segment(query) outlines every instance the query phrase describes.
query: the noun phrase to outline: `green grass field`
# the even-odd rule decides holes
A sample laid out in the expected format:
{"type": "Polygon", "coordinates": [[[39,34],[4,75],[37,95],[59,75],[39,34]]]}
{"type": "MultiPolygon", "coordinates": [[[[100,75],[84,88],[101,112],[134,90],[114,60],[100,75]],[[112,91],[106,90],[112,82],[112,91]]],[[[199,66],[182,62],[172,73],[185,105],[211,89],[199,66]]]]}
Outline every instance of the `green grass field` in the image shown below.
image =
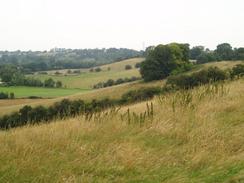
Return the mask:
{"type": "Polygon", "coordinates": [[[43,81],[48,78],[52,78],[57,81],[58,80],[62,82],[64,87],[70,88],[91,89],[92,89],[94,85],[100,82],[104,82],[108,80],[108,79],[112,79],[116,80],[116,79],[136,76],[136,77],[140,76],[139,70],[134,67],[136,63],[140,62],[144,60],[144,58],[133,58],[135,59],[130,59],[110,64],[101,66],[99,67],[103,70],[100,72],[89,72],[89,69],[81,69],[81,74],[76,75],[70,74],[72,75],[66,74],[67,70],[62,70],[57,72],[63,73],[60,75],[54,75],[53,73],[57,71],[49,71],[47,75],[37,74],[33,75],[29,75],[29,77],[33,77],[39,79],[43,81]],[[133,69],[129,70],[125,70],[125,65],[131,65],[133,69]],[[107,69],[110,68],[110,70],[107,69]]]}
{"type": "Polygon", "coordinates": [[[52,98],[59,97],[76,94],[77,93],[81,93],[89,91],[90,90],[84,89],[72,89],[56,88],[52,88],[34,87],[28,87],[16,86],[18,87],[12,86],[14,87],[0,87],[0,92],[5,92],[9,93],[13,92],[15,94],[15,98],[23,98],[31,96],[36,96],[46,98],[52,98]]]}

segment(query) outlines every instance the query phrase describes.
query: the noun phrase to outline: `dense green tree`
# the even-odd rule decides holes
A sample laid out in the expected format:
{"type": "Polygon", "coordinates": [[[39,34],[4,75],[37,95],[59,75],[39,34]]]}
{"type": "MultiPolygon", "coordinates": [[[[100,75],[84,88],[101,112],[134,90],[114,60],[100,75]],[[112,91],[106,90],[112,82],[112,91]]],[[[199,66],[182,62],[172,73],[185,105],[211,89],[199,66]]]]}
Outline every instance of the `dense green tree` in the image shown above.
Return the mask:
{"type": "Polygon", "coordinates": [[[237,48],[234,50],[235,60],[244,60],[244,48],[237,48]]]}
{"type": "Polygon", "coordinates": [[[220,60],[232,60],[234,55],[233,52],[231,45],[228,43],[223,43],[218,45],[216,50],[215,51],[218,56],[220,60]]]}
{"type": "Polygon", "coordinates": [[[61,81],[57,81],[56,84],[56,88],[61,88],[62,86],[62,82],[61,81]]]}
{"type": "Polygon", "coordinates": [[[44,86],[47,87],[51,87],[49,88],[55,87],[55,81],[51,78],[47,79],[44,81],[44,86]]]}
{"type": "Polygon", "coordinates": [[[196,60],[200,55],[204,53],[204,47],[202,46],[196,46],[191,49],[190,50],[190,59],[196,60]]]}
{"type": "Polygon", "coordinates": [[[145,81],[148,81],[162,79],[170,75],[173,71],[182,67],[184,67],[184,65],[189,63],[189,46],[190,45],[186,44],[170,43],[172,44],[164,45],[159,45],[149,52],[149,53],[144,62],[142,62],[140,70],[142,76],[145,81]]]}

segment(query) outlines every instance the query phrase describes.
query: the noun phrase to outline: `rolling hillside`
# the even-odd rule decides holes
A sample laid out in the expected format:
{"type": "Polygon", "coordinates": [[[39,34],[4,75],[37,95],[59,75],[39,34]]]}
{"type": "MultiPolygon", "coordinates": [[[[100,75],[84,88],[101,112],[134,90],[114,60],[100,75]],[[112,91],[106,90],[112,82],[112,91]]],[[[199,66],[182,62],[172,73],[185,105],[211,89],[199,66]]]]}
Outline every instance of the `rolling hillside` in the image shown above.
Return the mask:
{"type": "Polygon", "coordinates": [[[232,182],[239,183],[244,181],[244,79],[226,83],[224,86],[207,85],[187,92],[179,92],[156,98],[150,101],[127,106],[119,110],[112,109],[93,117],[88,121],[82,116],[39,126],[31,126],[0,132],[1,147],[0,152],[0,182],[88,182],[143,182],[152,183],[161,182],[184,183],[197,183],[201,182],[208,183],[232,182]]]}
{"type": "MultiPolygon", "coordinates": [[[[64,98],[88,100],[106,98],[106,97],[113,98],[120,98],[122,94],[129,90],[132,90],[137,89],[142,87],[161,86],[163,86],[164,82],[165,81],[157,81],[148,83],[140,82],[142,81],[139,81],[131,83],[126,83],[124,84],[102,89],[96,90],[85,91],[83,90],[79,92],[79,90],[75,89],[70,89],[72,92],[72,90],[77,91],[70,95],[66,96],[56,97],[48,99],[24,99],[6,100],[2,100],[0,104],[0,115],[1,115],[15,111],[16,111],[25,105],[37,106],[38,105],[49,105],[64,98]]],[[[212,66],[217,66],[223,69],[232,68],[234,65],[239,64],[244,62],[242,61],[225,61],[223,62],[216,62],[199,65],[195,65],[197,66],[190,72],[195,72],[200,70],[200,69],[212,66]]],[[[103,69],[109,67],[111,67],[111,71],[113,69],[117,71],[121,74],[121,73],[125,74],[124,69],[125,65],[129,64],[133,65],[142,60],[134,59],[124,61],[115,63],[103,66],[103,69]]],[[[133,73],[135,71],[139,73],[138,70],[133,69],[133,73]]],[[[30,90],[26,90],[26,94],[31,91],[30,90]]],[[[87,80],[85,81],[89,82],[91,81],[87,80]]],[[[106,72],[103,73],[106,75],[106,72]]],[[[124,75],[120,76],[123,77],[124,75]]]]}
{"type": "MultiPolygon", "coordinates": [[[[81,74],[67,74],[68,70],[53,71],[49,71],[47,75],[40,74],[36,74],[32,77],[39,79],[43,81],[46,79],[50,78],[50,77],[57,81],[58,80],[62,82],[65,87],[70,88],[88,89],[92,89],[95,84],[106,81],[109,79],[113,79],[115,80],[121,78],[129,78],[134,76],[136,77],[140,76],[139,70],[134,67],[136,63],[138,63],[144,60],[144,58],[132,58],[134,59],[130,59],[110,64],[101,66],[99,67],[103,70],[100,72],[92,72],[88,71],[91,69],[80,69],[81,74]],[[131,65],[132,69],[128,70],[124,70],[126,65],[131,65]],[[58,75],[53,74],[56,72],[62,73],[58,75]]],[[[73,71],[75,70],[71,70],[69,71],[73,71]]],[[[94,69],[98,67],[93,68],[94,69]]]]}

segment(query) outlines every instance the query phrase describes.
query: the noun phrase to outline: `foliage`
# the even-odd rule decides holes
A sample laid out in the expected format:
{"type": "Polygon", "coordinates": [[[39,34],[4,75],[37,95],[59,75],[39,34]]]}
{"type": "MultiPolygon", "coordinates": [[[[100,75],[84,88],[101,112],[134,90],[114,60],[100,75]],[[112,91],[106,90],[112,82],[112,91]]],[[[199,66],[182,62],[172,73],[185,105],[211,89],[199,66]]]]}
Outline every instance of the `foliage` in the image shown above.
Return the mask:
{"type": "Polygon", "coordinates": [[[206,70],[204,70],[197,72],[193,73],[190,75],[182,74],[184,75],[171,76],[168,78],[167,83],[166,85],[172,87],[170,88],[183,89],[190,89],[197,86],[213,82],[222,81],[228,78],[226,72],[219,69],[220,68],[215,67],[211,67],[206,70]]]}
{"type": "Polygon", "coordinates": [[[163,79],[170,75],[172,71],[177,70],[183,70],[184,66],[189,63],[189,46],[190,45],[186,44],[170,43],[172,44],[164,45],[159,45],[153,49],[149,51],[145,61],[143,62],[142,62],[140,70],[142,77],[145,81],[149,81],[163,79]]]}
{"type": "Polygon", "coordinates": [[[44,52],[36,51],[37,52],[27,51],[26,52],[18,51],[11,52],[5,51],[0,51],[1,58],[0,59],[0,65],[12,64],[22,68],[26,73],[38,71],[58,69],[87,68],[110,63],[129,58],[139,57],[142,56],[143,52],[134,50],[121,48],[120,49],[112,48],[107,49],[73,49],[75,50],[69,49],[53,49],[49,51],[42,51],[44,52]]]}
{"type": "Polygon", "coordinates": [[[99,67],[97,67],[96,69],[95,67],[95,72],[101,72],[103,70],[99,67]]]}
{"type": "Polygon", "coordinates": [[[126,65],[125,68],[125,70],[129,70],[133,68],[132,67],[131,65],[126,65]]]}
{"type": "MultiPolygon", "coordinates": [[[[0,67],[0,77],[6,86],[24,86],[43,87],[55,87],[55,81],[52,81],[54,80],[50,78],[44,81],[44,84],[41,80],[32,78],[31,77],[27,77],[22,73],[23,71],[19,69],[15,66],[7,65],[5,65],[0,67]]],[[[60,87],[62,87],[62,83],[59,81],[57,86],[60,87]]],[[[58,73],[60,72],[56,72],[56,74],[58,73]]]]}
{"type": "Polygon", "coordinates": [[[231,45],[228,43],[224,43],[217,45],[217,46],[215,50],[204,49],[204,47],[202,46],[193,47],[190,51],[190,58],[192,59],[196,59],[199,64],[216,61],[237,60],[244,60],[244,48],[240,47],[241,48],[235,48],[233,49],[231,45]]]}
{"type": "Polygon", "coordinates": [[[234,78],[235,76],[240,77],[244,76],[244,64],[239,64],[235,66],[234,66],[230,72],[231,78],[234,78]]]}
{"type": "Polygon", "coordinates": [[[190,50],[190,59],[196,60],[204,51],[204,47],[202,46],[196,46],[191,49],[190,50]]]}
{"type": "Polygon", "coordinates": [[[100,82],[94,85],[93,88],[96,89],[108,87],[115,85],[124,84],[122,83],[137,81],[135,80],[139,80],[142,78],[138,77],[134,77],[136,76],[129,78],[123,78],[125,79],[120,78],[116,80],[110,79],[109,79],[105,82],[100,82]]]}
{"type": "Polygon", "coordinates": [[[58,102],[51,106],[47,107],[41,106],[33,107],[29,106],[25,106],[18,111],[13,113],[9,115],[5,115],[0,118],[0,129],[7,129],[25,125],[27,124],[37,124],[43,122],[48,122],[57,118],[62,119],[82,114],[86,116],[92,115],[94,112],[98,112],[113,106],[117,104],[118,105],[147,100],[152,98],[155,95],[160,93],[161,89],[157,87],[152,88],[142,88],[137,90],[133,90],[128,92],[123,95],[121,99],[116,99],[112,100],[107,98],[99,100],[93,100],[89,102],[85,102],[81,100],[76,100],[72,101],[67,99],[63,99],[62,101],[58,102]]]}
{"type": "Polygon", "coordinates": [[[135,68],[140,68],[141,67],[141,63],[136,63],[135,66],[135,68]]]}
{"type": "Polygon", "coordinates": [[[0,99],[8,99],[9,98],[8,93],[0,92],[0,99]]]}
{"type": "Polygon", "coordinates": [[[160,89],[162,88],[156,87],[153,87],[149,88],[142,88],[137,90],[133,90],[126,93],[122,95],[122,97],[120,103],[128,103],[137,102],[150,99],[153,98],[154,95],[160,94],[162,90],[160,89]]]}

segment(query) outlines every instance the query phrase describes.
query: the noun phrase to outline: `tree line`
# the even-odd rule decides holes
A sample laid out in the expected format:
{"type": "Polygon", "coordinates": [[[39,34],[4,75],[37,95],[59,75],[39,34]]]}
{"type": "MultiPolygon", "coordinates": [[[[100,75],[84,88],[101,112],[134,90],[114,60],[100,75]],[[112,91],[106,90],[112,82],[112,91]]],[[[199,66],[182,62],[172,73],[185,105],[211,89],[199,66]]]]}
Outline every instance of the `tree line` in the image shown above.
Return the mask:
{"type": "Polygon", "coordinates": [[[238,78],[244,76],[244,64],[238,64],[231,69],[225,71],[220,69],[216,67],[209,67],[211,68],[201,70],[201,71],[190,74],[182,74],[168,77],[167,81],[166,86],[172,89],[191,89],[197,86],[220,81],[225,81],[223,80],[238,78]]]}
{"type": "Polygon", "coordinates": [[[60,49],[56,48],[49,51],[16,51],[12,52],[6,51],[0,51],[0,65],[4,65],[9,64],[17,66],[23,69],[24,73],[29,73],[38,71],[51,70],[67,69],[84,68],[89,68],[110,63],[115,62],[129,58],[140,57],[143,55],[143,52],[130,49],[123,48],[117,49],[118,48],[100,49],[60,49]]]}
{"type": "Polygon", "coordinates": [[[232,60],[244,60],[244,48],[235,48],[233,49],[231,45],[227,43],[220,44],[213,50],[206,49],[202,46],[196,46],[190,49],[188,44],[171,43],[166,45],[151,46],[146,49],[145,54],[146,59],[141,64],[140,68],[140,72],[144,81],[148,81],[157,80],[163,79],[171,75],[176,75],[189,70],[192,68],[193,64],[190,60],[196,60],[197,64],[215,61],[232,60]]]}
{"type": "Polygon", "coordinates": [[[108,79],[108,80],[104,82],[100,82],[94,85],[93,88],[95,89],[104,88],[116,85],[122,84],[124,83],[136,81],[141,79],[141,77],[136,77],[134,76],[130,78],[123,78],[125,79],[121,78],[117,79],[118,80],[108,79]]]}
{"type": "Polygon", "coordinates": [[[51,78],[49,78],[45,80],[42,82],[41,80],[29,77],[26,77],[18,67],[9,65],[3,65],[5,66],[0,66],[0,75],[1,81],[2,81],[4,86],[26,86],[39,87],[43,87],[54,88],[52,87],[61,88],[62,86],[62,82],[60,81],[55,81],[51,78]]]}
{"type": "Polygon", "coordinates": [[[226,60],[224,61],[235,60],[244,60],[244,47],[237,48],[233,48],[230,43],[224,43],[217,45],[217,46],[215,50],[211,50],[202,46],[197,46],[193,47],[190,51],[190,59],[198,61],[196,62],[198,63],[205,63],[215,61],[221,61],[226,60]]]}
{"type": "Polygon", "coordinates": [[[0,92],[0,99],[14,99],[15,97],[14,93],[13,92],[9,93],[4,92],[0,92]]]}

